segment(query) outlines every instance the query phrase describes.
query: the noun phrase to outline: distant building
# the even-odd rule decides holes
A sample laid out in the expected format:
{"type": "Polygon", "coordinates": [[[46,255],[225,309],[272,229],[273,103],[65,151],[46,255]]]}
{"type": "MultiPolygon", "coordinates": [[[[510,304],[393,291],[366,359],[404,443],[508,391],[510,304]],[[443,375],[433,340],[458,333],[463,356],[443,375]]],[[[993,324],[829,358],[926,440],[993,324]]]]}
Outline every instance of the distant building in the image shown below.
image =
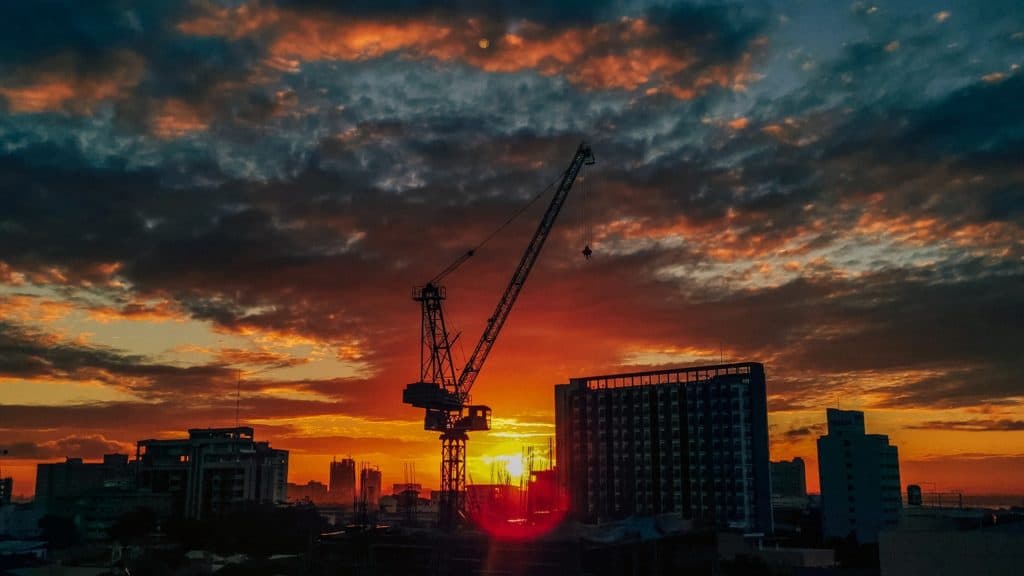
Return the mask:
{"type": "Polygon", "coordinates": [[[379,507],[380,499],[382,495],[382,473],[378,468],[374,468],[364,465],[360,473],[360,502],[366,504],[368,510],[375,510],[379,507]]]}
{"type": "Polygon", "coordinates": [[[827,409],[828,434],[817,440],[822,507],[823,534],[825,538],[843,539],[853,534],[860,543],[877,542],[880,529],[897,524],[901,507],[901,490],[897,447],[889,444],[888,437],[880,434],[865,434],[864,412],[827,409]]]}
{"type": "Polygon", "coordinates": [[[287,483],[287,497],[289,502],[300,502],[307,501],[319,504],[329,502],[328,486],[319,481],[310,481],[306,484],[301,484],[287,483]]]}
{"type": "Polygon", "coordinates": [[[133,484],[133,471],[129,466],[127,454],[106,454],[100,463],[85,463],[82,458],[68,457],[64,462],[37,464],[35,495],[36,504],[46,509],[65,504],[68,500],[76,498],[94,490],[108,488],[127,489],[133,484]]]}
{"type": "Polygon", "coordinates": [[[675,513],[699,523],[749,532],[771,532],[772,519],[765,378],[763,364],[750,362],[572,379],[555,387],[557,459],[559,498],[567,501],[570,514],[585,521],[608,520],[632,515],[675,513]]]}
{"type": "Polygon", "coordinates": [[[287,499],[286,485],[288,462],[288,451],[271,449],[268,442],[255,442],[252,427],[190,429],[188,439],[154,440],[142,440],[137,443],[138,485],[155,493],[170,493],[174,501],[174,509],[186,518],[200,518],[240,509],[255,503],[284,503],[287,499]]]}
{"type": "Polygon", "coordinates": [[[807,499],[805,462],[801,457],[796,457],[789,461],[783,461],[771,462],[771,480],[773,500],[784,499],[807,499]]]}
{"type": "Polygon", "coordinates": [[[393,485],[391,494],[397,496],[403,493],[410,492],[414,492],[417,494],[422,492],[422,485],[419,483],[394,483],[393,485]]]}
{"type": "Polygon", "coordinates": [[[8,505],[11,503],[13,491],[13,477],[0,478],[0,506],[8,505]]]}
{"type": "Polygon", "coordinates": [[[922,506],[923,502],[921,486],[913,484],[907,486],[907,506],[922,506]]]}
{"type": "Polygon", "coordinates": [[[11,504],[13,489],[13,477],[0,478],[0,506],[3,506],[11,504]]]}
{"type": "Polygon", "coordinates": [[[335,460],[330,463],[329,488],[329,497],[331,502],[346,505],[351,505],[355,501],[356,491],[356,462],[350,458],[346,458],[339,462],[335,460]]]}

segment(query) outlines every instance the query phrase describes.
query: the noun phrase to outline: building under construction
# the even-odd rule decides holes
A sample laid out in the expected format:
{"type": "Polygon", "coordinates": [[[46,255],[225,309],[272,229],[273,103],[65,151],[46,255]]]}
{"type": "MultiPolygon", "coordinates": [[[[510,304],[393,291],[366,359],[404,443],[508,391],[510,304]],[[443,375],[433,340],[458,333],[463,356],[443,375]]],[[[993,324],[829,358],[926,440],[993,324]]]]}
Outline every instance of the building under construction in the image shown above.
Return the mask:
{"type": "Polygon", "coordinates": [[[352,506],[356,499],[356,463],[354,459],[350,458],[344,458],[340,462],[335,459],[330,463],[329,474],[329,492],[328,497],[330,502],[346,506],[352,506]]]}
{"type": "Polygon", "coordinates": [[[755,532],[771,532],[772,521],[765,378],[763,364],[749,362],[626,374],[576,378],[555,388],[558,485],[571,515],[585,521],[601,521],[646,514],[677,513],[699,524],[755,532]]]}

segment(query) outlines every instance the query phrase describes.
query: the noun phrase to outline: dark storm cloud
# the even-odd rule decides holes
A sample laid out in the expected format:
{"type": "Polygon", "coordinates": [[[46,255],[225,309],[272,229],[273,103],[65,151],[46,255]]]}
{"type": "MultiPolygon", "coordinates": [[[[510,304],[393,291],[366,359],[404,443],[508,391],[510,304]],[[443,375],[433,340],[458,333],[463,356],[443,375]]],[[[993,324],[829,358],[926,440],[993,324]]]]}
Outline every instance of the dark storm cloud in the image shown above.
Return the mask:
{"type": "Polygon", "coordinates": [[[928,421],[921,424],[906,426],[907,429],[928,430],[938,430],[984,432],[1009,431],[1024,431],[1024,420],[1002,419],[991,419],[977,418],[979,419],[943,421],[928,421]]]}
{"type": "Polygon", "coordinates": [[[70,435],[54,440],[38,442],[17,442],[4,446],[10,452],[6,456],[13,459],[48,460],[69,457],[76,457],[86,459],[97,459],[106,454],[127,452],[131,445],[107,439],[105,436],[98,434],[92,435],[70,435]]]}
{"type": "Polygon", "coordinates": [[[827,428],[825,424],[821,423],[808,426],[802,426],[787,429],[782,435],[785,442],[797,442],[809,437],[817,437],[825,434],[827,428]]]}
{"type": "MultiPolygon", "coordinates": [[[[997,83],[977,82],[914,109],[897,97],[864,109],[835,109],[798,118],[786,126],[779,117],[753,124],[717,148],[688,147],[639,168],[626,171],[611,167],[606,178],[648,187],[638,205],[613,198],[623,212],[656,223],[681,217],[698,226],[725,222],[726,214],[734,214],[744,236],[786,239],[810,223],[821,221],[815,246],[825,246],[844,239],[836,233],[856,227],[863,217],[871,222],[894,218],[909,222],[934,218],[933,229],[919,231],[926,243],[940,240],[973,223],[1008,222],[1019,228],[1024,197],[1024,176],[1017,161],[1024,147],[1024,117],[1016,103],[1024,89],[1024,76],[1017,75],[997,83]],[[875,205],[867,204],[873,194],[882,195],[875,205]],[[723,159],[737,159],[723,166],[723,159]]],[[[1020,252],[1012,237],[996,236],[990,239],[1014,252],[1020,252]]]]}
{"type": "Polygon", "coordinates": [[[12,5],[0,28],[0,77],[6,88],[0,92],[5,98],[8,110],[17,113],[63,112],[92,115],[104,102],[113,105],[113,125],[126,133],[152,133],[160,137],[173,137],[186,127],[190,130],[216,122],[260,122],[276,111],[278,104],[273,91],[249,81],[260,72],[261,50],[251,42],[235,42],[214,38],[183,38],[175,29],[175,24],[195,11],[197,5],[184,2],[135,3],[118,0],[101,0],[87,3],[55,1],[28,2],[12,5]]]}

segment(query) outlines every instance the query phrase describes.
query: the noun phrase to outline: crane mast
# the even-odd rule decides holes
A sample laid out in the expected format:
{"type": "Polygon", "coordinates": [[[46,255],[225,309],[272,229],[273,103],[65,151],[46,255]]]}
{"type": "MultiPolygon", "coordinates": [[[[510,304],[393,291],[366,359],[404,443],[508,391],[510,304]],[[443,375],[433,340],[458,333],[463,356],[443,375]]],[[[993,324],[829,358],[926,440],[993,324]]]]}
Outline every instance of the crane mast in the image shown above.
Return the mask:
{"type": "Polygon", "coordinates": [[[413,289],[413,299],[421,303],[421,333],[420,380],[407,386],[403,393],[403,402],[425,410],[424,429],[441,432],[442,451],[441,466],[441,498],[438,523],[445,528],[452,528],[464,513],[464,501],[466,469],[466,443],[469,431],[490,430],[491,409],[487,406],[468,404],[472,387],[532,269],[577,177],[584,166],[595,163],[590,145],[581,142],[536,230],[472,353],[460,373],[456,376],[450,350],[455,341],[449,337],[445,321],[442,302],[446,299],[446,289],[438,283],[475,253],[469,250],[451,265],[424,285],[413,289]]]}

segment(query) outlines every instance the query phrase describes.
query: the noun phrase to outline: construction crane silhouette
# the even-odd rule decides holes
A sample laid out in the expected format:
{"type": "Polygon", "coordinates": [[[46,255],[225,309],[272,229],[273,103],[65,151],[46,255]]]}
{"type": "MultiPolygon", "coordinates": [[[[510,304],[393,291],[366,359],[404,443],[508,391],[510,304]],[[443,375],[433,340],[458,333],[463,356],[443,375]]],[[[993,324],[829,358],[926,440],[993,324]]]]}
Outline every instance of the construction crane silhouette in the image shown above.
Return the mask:
{"type": "Polygon", "coordinates": [[[445,322],[442,303],[446,298],[446,288],[439,283],[473,255],[476,249],[467,252],[427,283],[413,289],[413,300],[421,303],[421,348],[419,381],[407,385],[403,393],[403,402],[425,410],[424,430],[441,432],[441,484],[438,522],[443,529],[452,529],[465,517],[464,498],[466,487],[466,444],[469,432],[490,430],[491,410],[488,406],[471,404],[470,392],[566,200],[576,178],[584,166],[595,162],[590,146],[581,142],[552,199],[481,336],[461,372],[456,373],[452,357],[452,346],[458,338],[450,339],[445,322]]]}

